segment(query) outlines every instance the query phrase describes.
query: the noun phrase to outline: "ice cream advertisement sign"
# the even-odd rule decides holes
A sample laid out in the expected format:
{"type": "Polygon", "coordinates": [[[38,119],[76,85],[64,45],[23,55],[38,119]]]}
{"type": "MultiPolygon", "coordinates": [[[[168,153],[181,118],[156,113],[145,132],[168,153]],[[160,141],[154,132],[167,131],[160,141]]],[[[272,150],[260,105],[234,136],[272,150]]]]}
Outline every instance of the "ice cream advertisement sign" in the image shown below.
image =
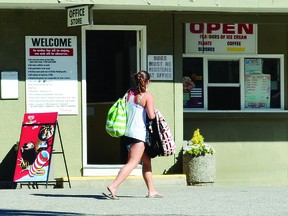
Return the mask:
{"type": "Polygon", "coordinates": [[[257,54],[257,25],[249,23],[186,23],[186,37],[185,41],[186,47],[186,54],[251,54],[257,54]]]}
{"type": "Polygon", "coordinates": [[[17,158],[14,176],[14,182],[43,182],[48,180],[51,157],[57,120],[58,112],[54,112],[52,113],[28,113],[24,115],[19,145],[17,154],[17,158]]]}

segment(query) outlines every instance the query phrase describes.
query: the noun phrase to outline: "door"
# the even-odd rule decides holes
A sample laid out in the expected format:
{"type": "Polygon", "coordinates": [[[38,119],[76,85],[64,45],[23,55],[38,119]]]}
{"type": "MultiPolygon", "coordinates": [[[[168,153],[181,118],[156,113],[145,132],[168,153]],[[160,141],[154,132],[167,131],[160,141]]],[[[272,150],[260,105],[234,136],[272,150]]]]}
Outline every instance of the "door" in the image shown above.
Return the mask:
{"type": "Polygon", "coordinates": [[[118,98],[123,96],[132,83],[131,75],[144,67],[145,63],[143,50],[144,48],[143,44],[144,27],[114,26],[94,26],[86,28],[82,31],[83,43],[83,51],[82,55],[85,55],[85,60],[83,57],[83,81],[86,85],[82,89],[86,94],[82,96],[86,101],[86,109],[82,110],[87,112],[83,117],[86,121],[86,132],[83,127],[83,134],[87,137],[83,139],[83,175],[116,175],[122,164],[126,163],[127,153],[125,146],[121,145],[121,139],[113,138],[108,135],[105,130],[105,125],[107,113],[109,109],[118,98]]]}

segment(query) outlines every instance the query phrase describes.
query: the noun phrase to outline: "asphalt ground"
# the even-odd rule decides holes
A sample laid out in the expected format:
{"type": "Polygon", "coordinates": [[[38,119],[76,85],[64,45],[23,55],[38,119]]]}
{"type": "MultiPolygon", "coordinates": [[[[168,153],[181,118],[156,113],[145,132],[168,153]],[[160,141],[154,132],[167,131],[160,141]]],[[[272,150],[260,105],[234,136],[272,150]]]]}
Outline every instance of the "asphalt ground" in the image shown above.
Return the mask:
{"type": "Polygon", "coordinates": [[[31,189],[8,189],[0,190],[0,215],[40,215],[44,216],[57,215],[91,215],[146,216],[155,216],[166,215],[175,216],[179,215],[206,216],[288,216],[288,186],[220,186],[216,185],[202,186],[171,186],[167,187],[163,186],[158,187],[159,191],[164,194],[165,198],[146,198],[147,192],[143,183],[143,186],[130,186],[120,187],[118,192],[119,200],[111,200],[104,197],[101,192],[106,192],[105,188],[73,188],[55,189],[51,188],[31,189]]]}

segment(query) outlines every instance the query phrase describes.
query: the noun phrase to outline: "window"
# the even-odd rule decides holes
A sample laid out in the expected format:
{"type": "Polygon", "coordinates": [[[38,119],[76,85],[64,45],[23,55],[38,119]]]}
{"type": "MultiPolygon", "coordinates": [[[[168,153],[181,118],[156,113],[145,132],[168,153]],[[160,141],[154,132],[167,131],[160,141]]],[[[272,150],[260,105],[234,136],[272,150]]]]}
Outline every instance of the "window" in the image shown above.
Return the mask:
{"type": "Polygon", "coordinates": [[[184,55],[183,60],[183,103],[184,111],[191,111],[196,109],[205,110],[257,110],[261,111],[266,110],[284,109],[284,98],[283,75],[284,71],[283,60],[283,55],[272,55],[240,56],[221,56],[217,55],[211,56],[200,56],[184,55]]]}
{"type": "Polygon", "coordinates": [[[232,60],[229,59],[225,60],[215,60],[211,59],[211,60],[207,59],[207,63],[208,67],[207,72],[207,77],[208,81],[207,86],[208,90],[207,92],[208,98],[207,96],[208,104],[208,110],[240,110],[240,67],[239,69],[240,64],[238,59],[232,60]],[[229,104],[227,104],[227,100],[229,100],[229,104]]]}

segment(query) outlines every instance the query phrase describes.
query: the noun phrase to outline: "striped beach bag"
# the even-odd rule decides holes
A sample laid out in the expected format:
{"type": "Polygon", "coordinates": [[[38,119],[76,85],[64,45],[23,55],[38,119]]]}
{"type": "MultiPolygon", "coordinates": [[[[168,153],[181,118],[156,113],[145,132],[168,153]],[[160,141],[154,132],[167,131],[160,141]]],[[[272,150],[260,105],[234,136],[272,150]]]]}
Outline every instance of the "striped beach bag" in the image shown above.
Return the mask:
{"type": "Polygon", "coordinates": [[[150,158],[153,158],[157,156],[169,156],[174,154],[176,149],[176,145],[174,141],[172,133],[168,125],[163,116],[160,112],[159,110],[155,109],[156,118],[152,120],[147,117],[148,120],[146,126],[147,130],[146,141],[146,146],[145,150],[147,154],[150,158]]]}
{"type": "Polygon", "coordinates": [[[118,99],[109,110],[107,115],[106,124],[106,131],[110,136],[115,137],[120,137],[124,135],[125,134],[127,117],[126,110],[126,99],[128,95],[128,93],[126,93],[123,97],[118,99]]]}
{"type": "Polygon", "coordinates": [[[176,145],[170,128],[163,116],[160,112],[159,110],[155,109],[156,119],[158,131],[159,136],[161,144],[162,144],[163,150],[162,154],[159,156],[169,156],[174,154],[176,149],[176,145]]]}

